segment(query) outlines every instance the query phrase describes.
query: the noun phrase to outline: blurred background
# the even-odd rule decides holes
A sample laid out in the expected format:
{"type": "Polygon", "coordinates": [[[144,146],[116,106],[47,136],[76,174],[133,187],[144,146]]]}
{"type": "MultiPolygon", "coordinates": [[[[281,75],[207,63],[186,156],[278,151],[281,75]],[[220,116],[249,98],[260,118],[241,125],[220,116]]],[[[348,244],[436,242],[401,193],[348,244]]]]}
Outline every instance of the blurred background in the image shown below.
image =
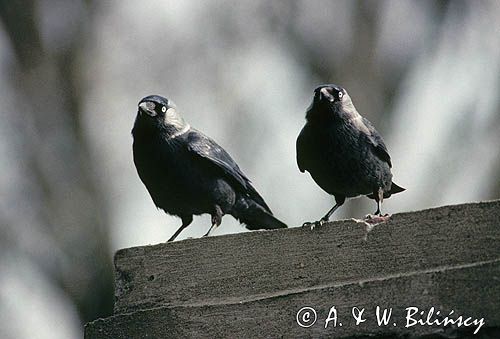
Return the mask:
{"type": "MultiPolygon", "coordinates": [[[[391,213],[500,197],[500,1],[313,1],[309,0],[271,1],[132,1],[0,0],[0,338],[82,338],[82,324],[112,312],[113,294],[112,254],[119,248],[165,242],[180,224],[180,220],[158,211],[138,177],[132,159],[130,134],[140,98],[152,93],[166,96],[175,102],[189,123],[212,137],[228,151],[254,183],[278,217],[294,227],[319,218],[332,206],[333,200],[314,183],[310,176],[299,172],[295,161],[295,140],[304,123],[305,110],[309,106],[314,88],[321,83],[335,83],[347,88],[357,108],[382,134],[392,157],[394,181],[408,190],[386,201],[382,211],[391,213]]],[[[359,218],[375,211],[374,201],[361,198],[348,201],[334,218],[359,218]]],[[[209,229],[210,216],[198,217],[178,239],[201,236],[209,229]]],[[[229,215],[213,235],[247,231],[229,215]]]]}

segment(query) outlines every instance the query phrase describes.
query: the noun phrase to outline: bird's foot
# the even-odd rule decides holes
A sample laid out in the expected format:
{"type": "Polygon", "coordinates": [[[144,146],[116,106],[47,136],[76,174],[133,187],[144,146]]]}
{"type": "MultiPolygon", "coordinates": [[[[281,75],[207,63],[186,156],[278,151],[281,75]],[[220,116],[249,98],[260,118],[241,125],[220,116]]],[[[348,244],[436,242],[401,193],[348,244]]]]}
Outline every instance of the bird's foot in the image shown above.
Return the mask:
{"type": "Polygon", "coordinates": [[[312,231],[316,226],[320,226],[319,221],[314,221],[316,222],[306,222],[301,226],[304,227],[309,227],[312,231]]]}
{"type": "Polygon", "coordinates": [[[367,214],[369,215],[365,216],[364,222],[368,223],[369,224],[376,224],[386,222],[390,219],[391,215],[390,214],[380,215],[375,215],[367,214]]]}
{"type": "Polygon", "coordinates": [[[310,227],[311,231],[312,230],[316,227],[321,226],[325,223],[327,222],[327,220],[321,219],[319,221],[311,222],[306,222],[301,226],[304,227],[310,227]]]}

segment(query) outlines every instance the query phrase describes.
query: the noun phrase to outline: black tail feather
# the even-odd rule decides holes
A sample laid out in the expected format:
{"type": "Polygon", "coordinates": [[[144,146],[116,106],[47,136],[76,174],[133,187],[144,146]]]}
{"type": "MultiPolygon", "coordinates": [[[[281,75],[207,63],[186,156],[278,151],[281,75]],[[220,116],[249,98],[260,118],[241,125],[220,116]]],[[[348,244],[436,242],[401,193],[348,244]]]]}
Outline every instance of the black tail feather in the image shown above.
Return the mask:
{"type": "Polygon", "coordinates": [[[242,223],[244,223],[249,230],[272,229],[287,228],[287,225],[282,222],[275,217],[265,208],[261,206],[257,203],[251,200],[244,199],[240,199],[240,201],[235,205],[235,209],[232,214],[236,218],[242,223]]]}
{"type": "Polygon", "coordinates": [[[405,188],[399,186],[393,182],[392,181],[390,193],[393,194],[399,193],[406,190],[405,188]]]}
{"type": "MultiPolygon", "coordinates": [[[[402,187],[399,186],[393,182],[392,181],[390,191],[388,191],[384,192],[383,198],[388,198],[393,194],[399,193],[405,191],[406,189],[402,187]]],[[[366,196],[371,199],[375,199],[375,194],[372,193],[366,196]]]]}

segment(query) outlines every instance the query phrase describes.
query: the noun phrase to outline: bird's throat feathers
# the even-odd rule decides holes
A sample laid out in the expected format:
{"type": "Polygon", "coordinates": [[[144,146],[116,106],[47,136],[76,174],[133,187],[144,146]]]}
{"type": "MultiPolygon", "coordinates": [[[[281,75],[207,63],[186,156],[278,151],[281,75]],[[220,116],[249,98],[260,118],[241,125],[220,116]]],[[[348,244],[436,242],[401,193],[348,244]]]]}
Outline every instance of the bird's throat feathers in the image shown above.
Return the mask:
{"type": "MultiPolygon", "coordinates": [[[[166,114],[160,127],[165,134],[169,138],[174,138],[185,133],[190,129],[190,125],[183,119],[181,115],[176,112],[173,114],[166,114]]],[[[166,112],[169,113],[171,109],[170,109],[166,112]]]]}
{"type": "Polygon", "coordinates": [[[310,122],[326,122],[331,121],[339,123],[345,122],[356,119],[361,119],[361,115],[357,111],[348,95],[345,95],[342,102],[335,102],[333,103],[321,101],[319,102],[314,101],[308,109],[306,113],[306,120],[310,122]]]}
{"type": "Polygon", "coordinates": [[[175,112],[168,112],[172,109],[169,109],[163,117],[159,117],[153,118],[139,114],[136,119],[132,132],[135,136],[138,134],[146,134],[151,136],[160,135],[166,139],[173,139],[189,131],[190,125],[183,119],[181,115],[175,112]]]}

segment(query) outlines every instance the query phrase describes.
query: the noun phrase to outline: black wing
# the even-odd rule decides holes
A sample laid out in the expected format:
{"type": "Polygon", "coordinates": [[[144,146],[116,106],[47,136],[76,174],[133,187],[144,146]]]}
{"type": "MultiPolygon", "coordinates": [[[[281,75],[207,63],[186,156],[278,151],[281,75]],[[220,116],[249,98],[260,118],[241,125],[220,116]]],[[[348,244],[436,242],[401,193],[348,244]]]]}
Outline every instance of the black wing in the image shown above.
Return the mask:
{"type": "Polygon", "coordinates": [[[303,172],[307,169],[306,165],[307,161],[307,157],[309,153],[307,148],[306,139],[306,132],[305,128],[303,128],[300,133],[297,139],[296,144],[296,160],[300,171],[303,172]]]}
{"type": "Polygon", "coordinates": [[[256,202],[272,214],[271,210],[267,205],[264,200],[251,184],[251,182],[241,170],[237,164],[225,150],[214,141],[197,130],[192,129],[187,136],[188,140],[188,150],[197,156],[216,166],[223,174],[228,181],[236,185],[256,202]]]}
{"type": "Polygon", "coordinates": [[[374,154],[382,160],[388,163],[390,168],[392,166],[391,159],[386,146],[381,136],[378,132],[370,122],[370,121],[363,117],[363,123],[367,128],[369,132],[367,135],[368,139],[371,144],[373,148],[374,154]]]}

